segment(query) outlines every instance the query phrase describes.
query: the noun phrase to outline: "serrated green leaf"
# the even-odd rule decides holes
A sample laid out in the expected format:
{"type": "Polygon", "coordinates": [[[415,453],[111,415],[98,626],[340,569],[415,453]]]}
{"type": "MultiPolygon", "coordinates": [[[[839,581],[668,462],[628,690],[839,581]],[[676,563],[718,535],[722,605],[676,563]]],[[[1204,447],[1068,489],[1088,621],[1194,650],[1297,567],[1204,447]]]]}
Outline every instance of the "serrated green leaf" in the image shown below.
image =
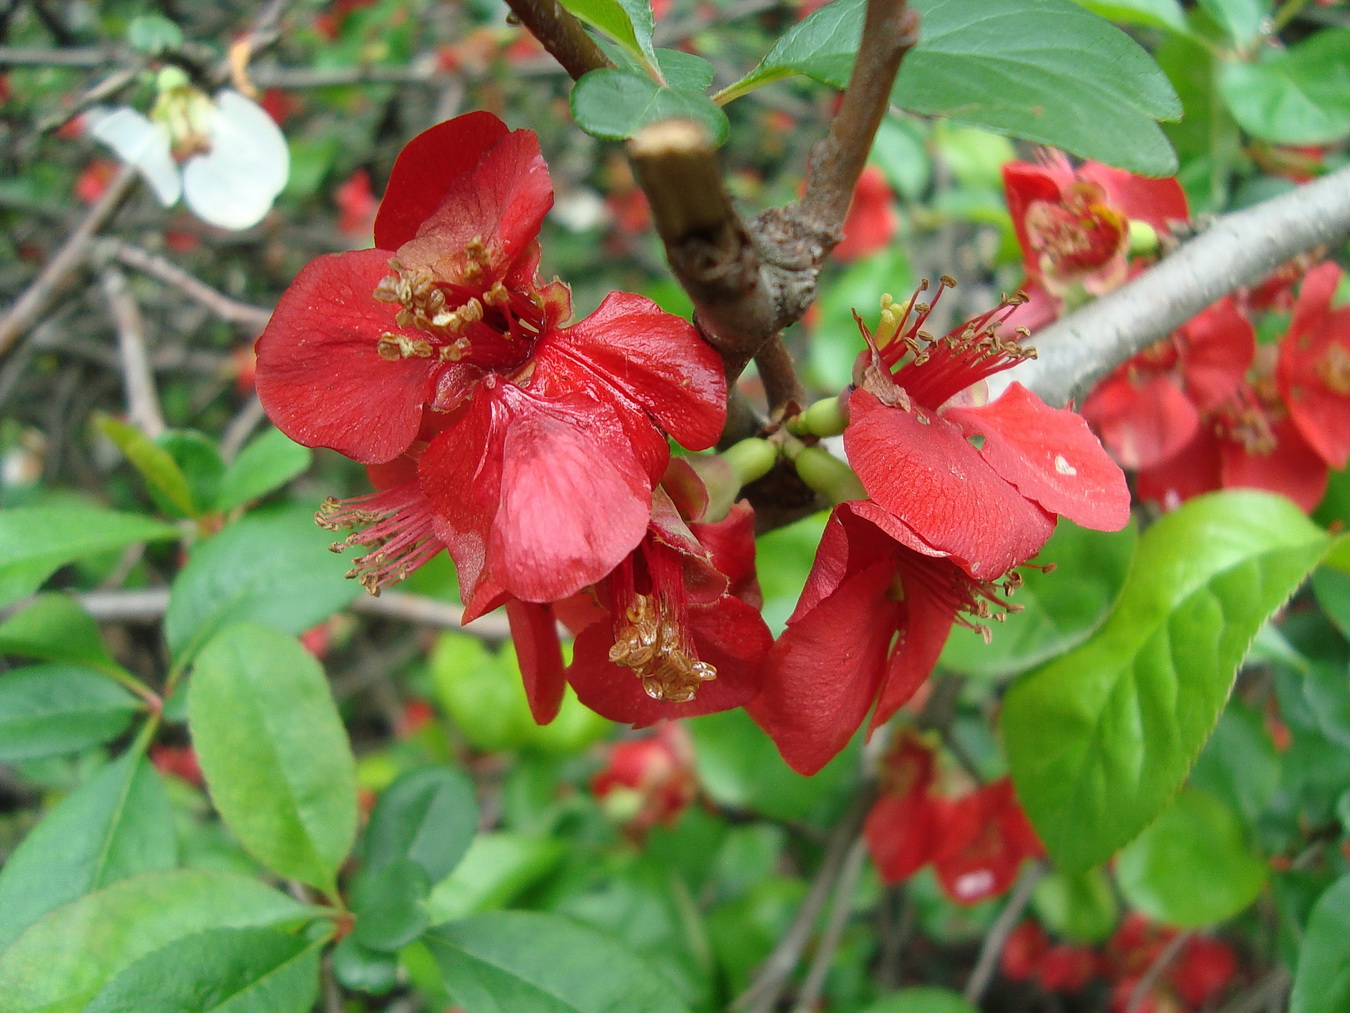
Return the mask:
{"type": "Polygon", "coordinates": [[[355,766],[345,732],[320,665],[296,640],[270,627],[246,622],[226,627],[205,646],[196,660],[188,694],[189,724],[200,765],[216,809],[247,850],[270,869],[334,895],[336,872],[352,847],[357,821],[355,766]]]}
{"type": "Polygon", "coordinates": [[[1190,30],[1183,11],[1177,0],[1076,0],[1084,7],[1105,18],[1121,24],[1134,24],[1171,30],[1180,33],[1186,33],[1190,30]]]}
{"type": "Polygon", "coordinates": [[[1249,850],[1237,814],[1212,796],[1192,789],[1183,790],[1157,820],[1121,851],[1116,864],[1117,880],[1127,903],[1156,920],[1179,927],[1196,928],[1223,922],[1242,911],[1258,896],[1267,879],[1266,864],[1249,850]]]}
{"type": "Polygon", "coordinates": [[[1299,954],[1289,1009],[1289,1013],[1339,1013],[1350,1007],[1350,952],[1345,943],[1350,936],[1350,874],[1340,879],[1323,893],[1312,912],[1299,954]]]}
{"type": "Polygon", "coordinates": [[[150,488],[157,492],[183,516],[194,516],[193,496],[186,476],[169,451],[152,440],[138,428],[103,414],[95,418],[94,425],[100,432],[111,440],[139,473],[150,488]]]}
{"type": "Polygon", "coordinates": [[[298,922],[310,915],[311,909],[249,877],[199,870],[155,872],[122,880],[54,911],[30,927],[12,945],[0,952],[0,1013],[77,1013],[117,974],[143,956],[175,940],[194,933],[212,929],[274,926],[298,922]]]}
{"type": "Polygon", "coordinates": [[[285,484],[308,468],[312,459],[312,451],[292,441],[277,429],[271,429],[246,444],[236,458],[229,464],[221,478],[213,509],[220,511],[227,511],[257,499],[285,484]]]}
{"type": "Polygon", "coordinates": [[[991,644],[968,631],[954,630],[943,652],[941,665],[962,673],[987,677],[1001,677],[1024,671],[1072,648],[1089,636],[1105,616],[1124,582],[1138,536],[1134,525],[1115,533],[1092,531],[1061,520],[1052,537],[1036,557],[1042,563],[1055,563],[1055,569],[1048,574],[1032,569],[1024,573],[1025,582],[1012,600],[1022,608],[994,629],[991,644]]]}
{"type": "Polygon", "coordinates": [[[667,87],[676,91],[700,93],[705,92],[711,85],[715,76],[715,69],[709,61],[695,54],[669,49],[657,49],[656,54],[658,67],[667,87]]]}
{"type": "Polygon", "coordinates": [[[701,124],[717,146],[723,144],[729,136],[729,123],[724,112],[709,98],[700,91],[679,91],[661,86],[647,76],[612,68],[589,71],[573,87],[569,101],[575,121],[585,131],[603,140],[620,141],[631,137],[643,126],[666,119],[691,119],[701,124]]]}
{"type": "Polygon", "coordinates": [[[649,0],[562,0],[562,5],[581,20],[605,33],[635,57],[652,67],[657,63],[652,41],[654,22],[649,0]]]}
{"type": "Polygon", "coordinates": [[[1196,498],[1159,521],[1142,537],[1126,584],[1103,626],[1082,645],[1014,684],[1003,703],[1002,730],[1018,795],[1055,862],[1068,869],[1082,869],[1103,861],[1153,819],[1180,785],[1221,711],[1238,666],[1263,622],[1290,597],[1332,541],[1286,499],[1254,490],[1231,490],[1196,498]]]}
{"type": "Polygon", "coordinates": [[[177,847],[169,801],[155,770],[138,754],[128,754],[108,766],[56,805],[17,847],[0,871],[0,951],[4,950],[22,931],[52,910],[117,881],[138,874],[172,868],[176,861],[177,847]]]}
{"type": "Polygon", "coordinates": [[[83,558],[136,543],[176,539],[179,531],[174,527],[146,516],[109,511],[94,507],[31,507],[11,509],[0,513],[0,607],[32,593],[61,566],[83,558]]]}
{"type": "Polygon", "coordinates": [[[125,670],[115,660],[100,637],[97,624],[75,600],[63,594],[46,594],[37,597],[26,607],[12,615],[0,625],[0,653],[48,661],[64,662],[111,674],[122,674],[125,670]]]}
{"type": "Polygon", "coordinates": [[[1260,37],[1264,24],[1271,14],[1271,0],[1199,0],[1200,6],[1210,13],[1234,43],[1241,47],[1247,47],[1260,37]]]}
{"type": "Polygon", "coordinates": [[[172,941],[140,958],[112,979],[81,1012],[86,1013],[220,1013],[308,1013],[318,999],[320,952],[327,938],[311,940],[269,928],[223,928],[194,933],[172,941]]]}
{"type": "Polygon", "coordinates": [[[1344,57],[1350,49],[1350,29],[1323,29],[1304,42],[1254,63],[1230,62],[1224,65],[1219,76],[1219,93],[1238,124],[1254,137],[1280,144],[1327,144],[1350,136],[1350,61],[1344,57]]]}
{"type": "Polygon", "coordinates": [[[620,1009],[642,1010],[646,1013],[686,1013],[686,1007],[675,998],[668,982],[623,946],[604,935],[559,916],[528,912],[493,912],[440,926],[423,937],[455,1002],[469,1013],[498,1013],[502,1010],[527,1010],[531,1013],[600,1013],[620,1009]]]}
{"type": "MultiPolygon", "coordinates": [[[[919,44],[907,54],[891,97],[902,108],[1044,143],[1140,173],[1165,176],[1177,170],[1176,156],[1155,120],[1178,118],[1182,108],[1169,82],[1146,52],[1121,30],[1070,0],[919,0],[913,5],[920,15],[919,44]]],[[[865,0],[835,0],[785,33],[756,69],[717,97],[723,102],[770,81],[799,72],[840,88],[847,82],[861,34],[865,0]]]]}
{"type": "Polygon", "coordinates": [[[53,663],[19,668],[0,676],[0,763],[70,753],[112,740],[126,730],[142,706],[138,699],[100,673],[72,665],[53,663]]]}
{"type": "Polygon", "coordinates": [[[461,772],[447,766],[422,768],[405,773],[380,794],[367,825],[363,849],[364,867],[372,873],[403,859],[410,859],[422,867],[433,883],[449,874],[471,844],[478,825],[478,806],[472,782],[461,772]]]}
{"type": "Polygon", "coordinates": [[[326,550],[333,537],[315,526],[312,513],[302,508],[289,507],[252,513],[196,546],[173,582],[165,619],[165,638],[173,655],[181,663],[216,631],[228,623],[249,620],[266,623],[285,632],[300,634],[347,605],[362,590],[357,583],[343,578],[347,564],[326,550]]]}

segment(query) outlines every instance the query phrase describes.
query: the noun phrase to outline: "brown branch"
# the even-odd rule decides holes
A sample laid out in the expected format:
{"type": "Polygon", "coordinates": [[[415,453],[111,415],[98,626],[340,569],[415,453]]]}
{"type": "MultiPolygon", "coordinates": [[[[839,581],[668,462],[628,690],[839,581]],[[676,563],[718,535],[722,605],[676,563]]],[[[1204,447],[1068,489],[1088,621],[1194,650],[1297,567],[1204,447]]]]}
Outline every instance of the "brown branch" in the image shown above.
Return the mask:
{"type": "Polygon", "coordinates": [[[583,27],[579,20],[563,7],[559,0],[506,0],[514,15],[540,42],[575,81],[591,70],[612,66],[611,62],[583,27]]]}
{"type": "Polygon", "coordinates": [[[1176,935],[1169,941],[1138,981],[1130,995],[1125,1013],[1138,1013],[1162,975],[1180,953],[1182,949],[1195,934],[1195,930],[1187,930],[1176,935]]]}
{"type": "Polygon", "coordinates": [[[848,211],[856,183],[865,164],[873,139],[888,108],[890,93],[904,55],[918,43],[919,19],[917,13],[907,7],[907,0],[873,0],[867,6],[860,48],[844,98],[826,139],[818,145],[813,155],[805,193],[800,203],[800,214],[836,236],[830,244],[831,250],[842,236],[842,225],[848,211]]]}
{"type": "Polygon", "coordinates": [[[805,405],[806,398],[805,390],[796,372],[794,360],[780,336],[776,336],[762,347],[755,359],[760,378],[764,385],[770,420],[779,422],[784,416],[799,413],[805,405]]]}
{"type": "Polygon", "coordinates": [[[1039,357],[1003,374],[1007,381],[1015,380],[1034,390],[1045,402],[1058,406],[1080,399],[1113,368],[1164,337],[1211,304],[1241,286],[1254,284],[1275,268],[1302,253],[1343,242],[1350,233],[1350,167],[1344,167],[1316,181],[1242,211],[1226,215],[1138,278],[1033,335],[1039,357]]]}
{"type": "Polygon", "coordinates": [[[847,854],[834,891],[834,897],[824,930],[818,943],[806,978],[796,1000],[793,1013],[813,1013],[817,1008],[827,975],[840,942],[851,911],[859,878],[868,854],[867,842],[860,836],[854,840],[847,854]]]}
{"type": "Polygon", "coordinates": [[[117,336],[123,382],[128,408],[128,420],[151,439],[157,439],[166,430],[147,350],[144,318],[123,273],[115,267],[108,267],[101,273],[100,282],[117,336]]]}
{"type": "Polygon", "coordinates": [[[22,334],[39,321],[50,305],[67,287],[88,258],[94,236],[109,221],[133,188],[136,178],[136,169],[123,164],[98,201],[89,211],[57,251],[0,320],[0,356],[7,355],[22,334]]]}

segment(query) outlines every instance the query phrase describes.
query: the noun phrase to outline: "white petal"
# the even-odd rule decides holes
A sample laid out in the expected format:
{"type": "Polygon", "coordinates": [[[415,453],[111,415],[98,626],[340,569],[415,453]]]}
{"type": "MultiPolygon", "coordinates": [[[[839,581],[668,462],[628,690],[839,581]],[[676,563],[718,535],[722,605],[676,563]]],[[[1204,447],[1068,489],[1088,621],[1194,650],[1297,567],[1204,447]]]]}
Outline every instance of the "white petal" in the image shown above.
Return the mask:
{"type": "Polygon", "coordinates": [[[166,127],[127,107],[112,109],[94,109],[86,113],[87,130],[90,135],[112,149],[118,157],[138,170],[152,188],[161,204],[167,207],[178,201],[181,191],[180,170],[171,153],[169,133],[166,127]]]}
{"type": "Polygon", "coordinates": [[[209,223],[224,228],[237,230],[251,227],[263,218],[284,186],[289,175],[289,154],[284,136],[270,116],[258,105],[237,92],[225,90],[216,97],[216,111],[211,127],[211,151],[189,159],[183,170],[185,200],[194,213],[209,223]]]}

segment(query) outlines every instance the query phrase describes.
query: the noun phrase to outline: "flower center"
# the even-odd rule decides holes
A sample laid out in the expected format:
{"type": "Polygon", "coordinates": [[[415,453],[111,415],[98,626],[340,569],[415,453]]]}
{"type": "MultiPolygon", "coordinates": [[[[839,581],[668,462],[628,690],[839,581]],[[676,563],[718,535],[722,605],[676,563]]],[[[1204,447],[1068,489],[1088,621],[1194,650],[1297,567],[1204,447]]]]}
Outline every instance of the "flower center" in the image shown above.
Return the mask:
{"type": "Polygon", "coordinates": [[[1110,206],[1104,190],[1095,184],[1079,182],[1073,185],[1059,203],[1032,201],[1024,218],[1031,248],[1041,255],[1042,274],[1061,280],[1072,280],[1097,269],[1125,250],[1128,242],[1128,221],[1125,216],[1110,206]]]}
{"type": "Polygon", "coordinates": [[[1350,395],[1350,352],[1340,344],[1330,346],[1316,368],[1318,375],[1333,393],[1343,396],[1350,395]]]}
{"type": "Polygon", "coordinates": [[[717,678],[716,667],[695,658],[687,644],[687,638],[657,596],[635,593],[623,612],[622,621],[616,622],[615,641],[609,652],[609,660],[618,666],[630,668],[641,681],[645,692],[654,700],[681,703],[693,700],[700,684],[717,678]]]}
{"type": "Polygon", "coordinates": [[[484,368],[508,372],[527,360],[546,322],[541,300],[535,292],[507,288],[499,278],[488,283],[491,265],[487,249],[477,238],[464,247],[466,265],[458,283],[445,282],[425,267],[408,267],[395,258],[389,260],[393,273],[381,279],[374,292],[374,299],[399,306],[394,318],[400,327],[420,331],[423,337],[387,332],[378,339],[377,350],[381,357],[392,362],[406,358],[436,359],[441,362],[469,362],[484,368]]]}
{"type": "Polygon", "coordinates": [[[369,550],[352,560],[353,566],[344,576],[355,579],[373,596],[378,596],[382,588],[405,579],[408,574],[435,556],[445,546],[435,537],[429,505],[419,483],[411,483],[341,501],[328,497],[316,513],[315,522],[323,529],[335,532],[346,529],[355,529],[345,538],[330,545],[330,551],[340,553],[352,546],[360,545],[369,550]]]}

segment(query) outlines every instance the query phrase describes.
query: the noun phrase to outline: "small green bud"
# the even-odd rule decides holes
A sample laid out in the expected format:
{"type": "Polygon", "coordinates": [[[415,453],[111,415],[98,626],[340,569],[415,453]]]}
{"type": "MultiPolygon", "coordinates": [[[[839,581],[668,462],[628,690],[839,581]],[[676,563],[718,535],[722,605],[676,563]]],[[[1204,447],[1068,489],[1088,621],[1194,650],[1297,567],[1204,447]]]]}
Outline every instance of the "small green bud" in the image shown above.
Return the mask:
{"type": "Polygon", "coordinates": [[[820,437],[838,435],[844,431],[847,421],[845,404],[847,395],[841,395],[820,400],[812,404],[803,412],[788,424],[789,431],[797,435],[808,435],[820,437]]]}
{"type": "Polygon", "coordinates": [[[810,487],[828,498],[831,502],[836,504],[850,500],[868,499],[867,493],[858,477],[848,465],[819,446],[802,447],[793,459],[795,468],[800,478],[810,487]]]}
{"type": "Polygon", "coordinates": [[[742,487],[762,477],[772,469],[778,457],[777,448],[763,439],[749,438],[739,442],[718,455],[731,466],[742,487]]]}
{"type": "Polygon", "coordinates": [[[1159,236],[1153,226],[1146,222],[1139,220],[1129,220],[1129,232],[1128,251],[1131,256],[1149,256],[1158,254],[1160,250],[1159,236]]]}

